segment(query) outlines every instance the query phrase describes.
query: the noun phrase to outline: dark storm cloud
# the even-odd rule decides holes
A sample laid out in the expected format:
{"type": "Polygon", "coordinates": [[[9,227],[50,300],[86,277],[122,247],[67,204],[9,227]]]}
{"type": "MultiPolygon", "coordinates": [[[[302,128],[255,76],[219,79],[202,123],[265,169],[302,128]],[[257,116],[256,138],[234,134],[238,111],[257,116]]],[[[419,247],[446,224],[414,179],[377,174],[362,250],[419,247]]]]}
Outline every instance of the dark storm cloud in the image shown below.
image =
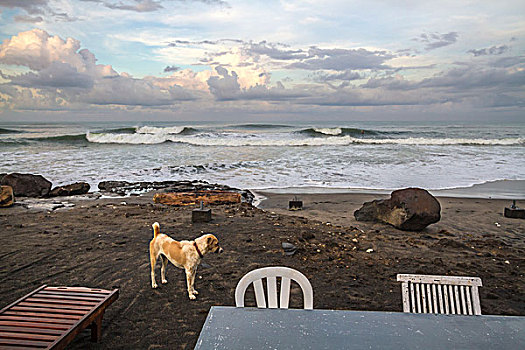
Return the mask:
{"type": "Polygon", "coordinates": [[[33,16],[23,15],[19,15],[14,17],[15,22],[30,23],[39,23],[43,21],[43,19],[41,16],[31,17],[33,16]]]}
{"type": "Polygon", "coordinates": [[[49,9],[48,4],[49,0],[0,0],[0,7],[15,8],[19,8],[24,10],[28,13],[33,15],[38,14],[43,14],[49,9]]]}
{"type": "Polygon", "coordinates": [[[180,67],[172,66],[167,66],[164,68],[164,72],[176,72],[180,70],[180,67]]]}
{"type": "Polygon", "coordinates": [[[86,74],[80,73],[76,70],[77,69],[66,63],[58,62],[54,62],[44,69],[40,70],[38,73],[30,72],[16,76],[11,76],[7,77],[11,80],[11,84],[24,87],[47,88],[83,88],[85,89],[93,87],[93,78],[86,74]]]}
{"type": "Polygon", "coordinates": [[[489,48],[477,49],[472,49],[467,51],[468,53],[472,53],[475,57],[479,56],[496,55],[500,55],[510,50],[510,47],[506,45],[502,45],[500,46],[493,46],[489,48]]]}
{"type": "Polygon", "coordinates": [[[445,34],[433,33],[425,33],[421,34],[418,38],[412,40],[420,42],[426,44],[425,48],[427,51],[435,49],[453,44],[456,42],[459,35],[457,32],[450,32],[445,34]]]}

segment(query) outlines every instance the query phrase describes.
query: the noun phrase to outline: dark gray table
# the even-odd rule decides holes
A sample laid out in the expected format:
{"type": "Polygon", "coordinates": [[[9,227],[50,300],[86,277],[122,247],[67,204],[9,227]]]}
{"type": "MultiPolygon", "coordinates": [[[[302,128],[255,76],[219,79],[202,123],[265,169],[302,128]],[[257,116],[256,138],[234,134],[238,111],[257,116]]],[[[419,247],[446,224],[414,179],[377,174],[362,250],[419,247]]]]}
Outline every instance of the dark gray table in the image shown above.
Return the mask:
{"type": "Polygon", "coordinates": [[[346,311],[338,310],[266,309],[225,307],[212,307],[209,313],[198,340],[195,349],[378,349],[525,349],[525,317],[497,316],[470,316],[417,314],[389,312],[346,311]]]}

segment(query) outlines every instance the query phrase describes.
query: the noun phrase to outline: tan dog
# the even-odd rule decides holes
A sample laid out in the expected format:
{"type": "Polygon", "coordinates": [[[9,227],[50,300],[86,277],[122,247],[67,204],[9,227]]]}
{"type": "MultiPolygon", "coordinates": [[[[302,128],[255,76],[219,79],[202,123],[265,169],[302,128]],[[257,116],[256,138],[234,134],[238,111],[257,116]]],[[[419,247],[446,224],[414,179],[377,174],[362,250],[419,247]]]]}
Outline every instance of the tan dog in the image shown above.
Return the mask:
{"type": "Polygon", "coordinates": [[[192,241],[178,241],[174,240],[165,234],[160,234],[160,225],[156,222],[152,225],[154,232],[154,236],[150,243],[151,278],[152,288],[157,288],[158,286],[155,280],[155,267],[157,259],[160,255],[162,259],[161,276],[161,282],[166,284],[165,271],[168,260],[177,267],[185,269],[187,282],[187,290],[190,299],[196,299],[197,292],[194,288],[194,282],[197,268],[201,260],[206,253],[211,252],[221,253],[223,250],[219,245],[218,239],[213,234],[206,234],[192,241]]]}

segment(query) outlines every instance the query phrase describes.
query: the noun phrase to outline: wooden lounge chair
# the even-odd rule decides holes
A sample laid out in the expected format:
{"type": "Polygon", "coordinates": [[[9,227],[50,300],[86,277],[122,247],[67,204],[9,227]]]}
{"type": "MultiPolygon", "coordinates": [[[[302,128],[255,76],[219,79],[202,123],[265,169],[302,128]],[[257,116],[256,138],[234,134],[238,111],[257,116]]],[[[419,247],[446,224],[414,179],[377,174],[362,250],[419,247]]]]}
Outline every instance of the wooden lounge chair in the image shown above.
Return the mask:
{"type": "Polygon", "coordinates": [[[0,312],[0,349],[62,349],[74,339],[77,334],[87,327],[91,327],[91,340],[97,342],[101,337],[101,326],[105,309],[118,298],[119,293],[118,289],[112,290],[95,289],[82,287],[51,287],[44,285],[4,308],[0,312]]]}
{"type": "Polygon", "coordinates": [[[477,277],[468,277],[446,276],[427,275],[397,274],[397,280],[402,282],[403,312],[422,313],[458,314],[469,315],[481,315],[481,310],[478,289],[482,284],[481,279],[477,277]]]}
{"type": "Polygon", "coordinates": [[[304,304],[304,309],[313,309],[313,289],[308,279],[299,271],[286,267],[267,267],[254,270],[246,274],[238,283],[235,292],[236,307],[244,307],[244,299],[246,290],[249,285],[253,283],[258,308],[266,308],[266,303],[262,279],[267,278],[268,303],[268,308],[278,308],[287,309],[289,305],[290,283],[292,279],[299,284],[303,292],[304,304]],[[281,277],[280,307],[278,306],[277,277],[281,277]]]}

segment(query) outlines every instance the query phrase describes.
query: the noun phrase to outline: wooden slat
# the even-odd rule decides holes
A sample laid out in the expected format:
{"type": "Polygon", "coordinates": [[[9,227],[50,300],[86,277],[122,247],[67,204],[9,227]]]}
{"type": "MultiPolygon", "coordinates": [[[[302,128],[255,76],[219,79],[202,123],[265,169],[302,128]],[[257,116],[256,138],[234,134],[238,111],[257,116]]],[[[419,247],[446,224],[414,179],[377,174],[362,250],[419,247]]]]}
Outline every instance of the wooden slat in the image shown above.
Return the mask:
{"type": "Polygon", "coordinates": [[[0,315],[0,322],[4,321],[9,322],[7,321],[26,322],[40,322],[54,324],[70,325],[75,323],[77,321],[75,320],[63,319],[41,318],[37,317],[17,316],[6,316],[0,315]]]}
{"type": "Polygon", "coordinates": [[[291,282],[290,278],[286,277],[282,277],[281,282],[280,303],[280,308],[283,308],[287,309],[289,305],[290,284],[291,282]]]}
{"type": "Polygon", "coordinates": [[[33,340],[42,341],[54,341],[58,338],[57,337],[56,335],[50,335],[40,334],[30,333],[10,332],[0,331],[0,338],[15,339],[33,340]]]}
{"type": "Polygon", "coordinates": [[[452,314],[456,314],[455,300],[453,286],[449,285],[448,288],[450,303],[450,313],[452,314]]]}
{"type": "Polygon", "coordinates": [[[19,311],[36,312],[51,313],[55,313],[65,315],[69,314],[70,315],[81,315],[85,314],[85,311],[79,310],[68,310],[56,308],[34,307],[19,306],[15,306],[10,309],[10,310],[19,311]]]}
{"type": "Polygon", "coordinates": [[[48,287],[50,286],[44,288],[45,291],[56,291],[65,292],[63,291],[72,292],[89,293],[102,294],[107,296],[111,294],[112,291],[105,290],[101,289],[94,289],[82,287],[48,287]]]}
{"type": "Polygon", "coordinates": [[[449,312],[445,312],[445,308],[443,300],[443,296],[442,287],[441,285],[437,285],[436,287],[438,292],[439,308],[440,311],[439,312],[443,314],[447,313],[449,312]]]}
{"type": "Polygon", "coordinates": [[[434,284],[432,285],[432,289],[433,307],[433,312],[435,313],[439,313],[438,304],[437,298],[438,298],[437,294],[436,285],[434,284]]]}
{"type": "Polygon", "coordinates": [[[465,293],[465,286],[460,286],[459,289],[461,300],[462,310],[462,314],[464,314],[466,315],[467,313],[465,293]]]}
{"type": "Polygon", "coordinates": [[[410,297],[411,305],[411,309],[412,313],[415,313],[416,311],[416,303],[414,287],[414,283],[410,282],[409,281],[410,285],[410,289],[411,299],[410,297]]]}
{"type": "Polygon", "coordinates": [[[408,282],[402,282],[402,293],[403,307],[403,311],[406,312],[410,312],[410,298],[409,291],[408,282]]]}
{"type": "Polygon", "coordinates": [[[41,298],[49,300],[56,299],[62,300],[83,301],[97,303],[103,300],[105,298],[103,297],[94,297],[78,296],[74,295],[54,294],[46,294],[41,292],[32,296],[31,298],[41,298]]]}
{"type": "Polygon", "coordinates": [[[79,297],[81,298],[85,297],[100,300],[104,299],[106,296],[105,294],[95,293],[72,292],[62,291],[54,291],[42,290],[37,293],[39,295],[49,295],[62,296],[66,296],[75,298],[79,297]]]}
{"type": "Polygon", "coordinates": [[[16,332],[36,334],[61,335],[63,331],[59,330],[30,327],[14,326],[0,326],[0,331],[12,332],[16,332]]]}
{"type": "Polygon", "coordinates": [[[459,293],[458,286],[456,285],[454,285],[454,297],[455,301],[456,311],[457,314],[461,314],[461,307],[459,293]]]}
{"type": "Polygon", "coordinates": [[[268,304],[268,308],[278,308],[277,293],[277,288],[276,277],[274,276],[270,276],[272,277],[267,277],[267,284],[268,304]]]}
{"type": "Polygon", "coordinates": [[[428,310],[429,313],[433,313],[433,301],[431,289],[431,285],[427,284],[426,287],[427,292],[428,310]]]}
{"type": "Polygon", "coordinates": [[[481,309],[479,295],[478,288],[477,286],[473,286],[471,291],[472,297],[473,309],[474,315],[481,315],[481,309]]]}
{"type": "Polygon", "coordinates": [[[449,304],[450,306],[450,299],[448,293],[448,286],[444,284],[443,289],[445,309],[445,314],[449,314],[451,312],[450,309],[449,304]]]}
{"type": "Polygon", "coordinates": [[[6,310],[17,304],[22,301],[26,298],[31,296],[31,295],[35,294],[41,290],[42,290],[47,287],[45,286],[47,285],[42,285],[42,286],[36,289],[30,293],[26,295],[12,303],[8,305],[0,311],[0,314],[6,310]]]}
{"type": "Polygon", "coordinates": [[[257,307],[262,308],[266,308],[266,304],[264,291],[263,284],[261,279],[260,279],[253,282],[256,297],[257,307]]]}
{"type": "Polygon", "coordinates": [[[17,345],[15,349],[13,346],[1,345],[0,346],[0,350],[28,350],[43,349],[43,347],[27,346],[21,346],[17,345]]]}
{"type": "Polygon", "coordinates": [[[416,285],[415,283],[416,291],[416,298],[417,308],[417,312],[420,313],[422,312],[421,301],[420,285],[418,282],[416,285]]]}
{"type": "Polygon", "coordinates": [[[12,339],[8,339],[0,338],[0,345],[8,345],[12,346],[7,348],[13,349],[17,349],[18,348],[13,345],[18,345],[22,346],[38,348],[47,348],[53,342],[37,341],[26,340],[12,339]]]}
{"type": "Polygon", "coordinates": [[[420,284],[421,288],[421,297],[422,311],[423,313],[427,313],[427,308],[426,291],[425,284],[422,283],[420,284]]]}
{"type": "Polygon", "coordinates": [[[473,315],[473,311],[471,298],[470,287],[467,287],[465,291],[466,292],[466,296],[467,310],[469,315],[473,315]]]}
{"type": "Polygon", "coordinates": [[[83,312],[88,311],[92,309],[92,307],[86,306],[65,305],[49,303],[35,303],[25,302],[26,301],[19,303],[20,306],[31,307],[39,307],[56,309],[73,310],[78,310],[85,311],[83,312]]]}
{"type": "Polygon", "coordinates": [[[481,279],[478,277],[449,276],[427,275],[404,274],[397,274],[397,281],[403,282],[404,281],[410,281],[416,283],[439,284],[465,285],[472,286],[482,286],[481,279]]]}
{"type": "Polygon", "coordinates": [[[69,315],[53,313],[31,312],[30,312],[7,310],[1,315],[7,315],[16,316],[14,315],[23,316],[36,317],[49,318],[53,318],[66,319],[77,320],[81,318],[81,316],[79,315],[69,315]]]}
{"type": "Polygon", "coordinates": [[[0,326],[16,326],[33,328],[48,329],[62,330],[66,330],[70,328],[70,325],[66,324],[45,323],[43,322],[26,322],[8,321],[4,321],[0,320],[0,326]]]}
{"type": "Polygon", "coordinates": [[[100,302],[100,300],[97,302],[79,301],[64,299],[50,299],[34,297],[26,298],[25,302],[38,303],[60,304],[63,305],[74,305],[83,306],[91,308],[100,302]]]}

